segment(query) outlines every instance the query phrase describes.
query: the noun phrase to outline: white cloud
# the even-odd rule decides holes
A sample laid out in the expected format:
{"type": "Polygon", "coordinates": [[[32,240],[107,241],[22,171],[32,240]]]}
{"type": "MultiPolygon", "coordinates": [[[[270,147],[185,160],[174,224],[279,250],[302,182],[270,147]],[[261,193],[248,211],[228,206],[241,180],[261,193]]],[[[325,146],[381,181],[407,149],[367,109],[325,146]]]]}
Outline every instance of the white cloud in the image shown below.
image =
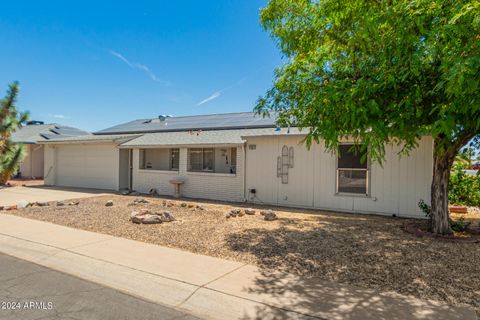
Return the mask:
{"type": "Polygon", "coordinates": [[[125,57],[121,54],[110,49],[109,53],[123,62],[129,66],[130,68],[135,69],[142,71],[153,81],[161,83],[166,86],[170,85],[169,81],[162,80],[157,77],[150,69],[150,68],[143,64],[139,63],[132,63],[125,57]]]}
{"type": "Polygon", "coordinates": [[[197,104],[197,106],[199,106],[213,100],[217,98],[221,95],[221,91],[218,91],[214,93],[208,97],[197,104]]]}
{"type": "Polygon", "coordinates": [[[117,52],[110,50],[110,54],[116,57],[128,65],[129,67],[134,68],[133,63],[132,65],[128,59],[127,59],[121,54],[117,52]]]}
{"type": "Polygon", "coordinates": [[[197,106],[199,106],[206,103],[211,101],[219,97],[223,92],[231,89],[235,87],[243,84],[247,79],[247,77],[243,77],[235,82],[235,83],[228,86],[220,90],[215,92],[207,98],[198,103],[197,106]]]}

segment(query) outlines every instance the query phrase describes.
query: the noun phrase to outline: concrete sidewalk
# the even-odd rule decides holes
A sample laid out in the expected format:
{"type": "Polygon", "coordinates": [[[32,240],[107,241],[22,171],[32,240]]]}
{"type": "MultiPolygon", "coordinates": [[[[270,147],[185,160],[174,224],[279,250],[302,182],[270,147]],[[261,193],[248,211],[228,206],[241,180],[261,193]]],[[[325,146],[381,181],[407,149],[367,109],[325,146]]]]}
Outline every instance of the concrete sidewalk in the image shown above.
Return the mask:
{"type": "Polygon", "coordinates": [[[397,319],[477,319],[474,310],[466,307],[453,307],[430,301],[424,301],[391,293],[381,293],[328,282],[271,272],[263,273],[254,266],[191,253],[183,251],[75,229],[0,213],[0,251],[7,254],[67,273],[161,304],[176,308],[198,316],[210,319],[397,319]]]}
{"type": "Polygon", "coordinates": [[[57,201],[62,201],[72,199],[83,198],[103,195],[113,193],[108,191],[92,189],[70,188],[53,187],[43,186],[31,186],[27,187],[19,186],[14,187],[0,188],[0,206],[10,206],[15,205],[20,201],[25,201],[34,202],[38,201],[42,202],[57,201]]]}

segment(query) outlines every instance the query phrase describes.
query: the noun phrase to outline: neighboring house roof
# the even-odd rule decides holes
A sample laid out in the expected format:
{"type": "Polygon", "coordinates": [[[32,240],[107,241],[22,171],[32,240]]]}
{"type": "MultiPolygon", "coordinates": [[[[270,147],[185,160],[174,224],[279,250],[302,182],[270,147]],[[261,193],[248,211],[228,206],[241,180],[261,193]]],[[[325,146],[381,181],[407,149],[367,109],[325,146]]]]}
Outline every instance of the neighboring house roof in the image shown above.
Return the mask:
{"type": "Polygon", "coordinates": [[[109,134],[141,133],[164,132],[198,130],[217,130],[236,129],[259,128],[275,127],[275,116],[265,118],[252,112],[243,112],[241,113],[213,114],[209,115],[183,116],[177,117],[161,116],[157,118],[136,120],[108,128],[94,133],[98,135],[109,134]]]}
{"type": "Polygon", "coordinates": [[[47,140],[40,143],[45,144],[55,144],[70,143],[77,142],[94,143],[98,143],[111,142],[119,144],[130,140],[140,136],[141,135],[135,134],[119,134],[115,135],[88,135],[82,136],[64,137],[60,137],[56,139],[47,140]]]}
{"type": "Polygon", "coordinates": [[[90,133],[76,128],[61,125],[57,124],[34,124],[30,125],[23,126],[15,131],[12,135],[12,140],[14,143],[33,144],[40,142],[59,138],[77,136],[81,136],[90,135],[90,133]]]}
{"type": "Polygon", "coordinates": [[[247,129],[225,130],[193,131],[171,132],[148,133],[136,138],[122,144],[121,147],[137,147],[160,146],[180,146],[203,145],[239,145],[244,143],[245,141],[244,137],[255,136],[288,135],[290,130],[291,135],[298,134],[298,129],[279,129],[269,128],[261,129],[247,129]]]}

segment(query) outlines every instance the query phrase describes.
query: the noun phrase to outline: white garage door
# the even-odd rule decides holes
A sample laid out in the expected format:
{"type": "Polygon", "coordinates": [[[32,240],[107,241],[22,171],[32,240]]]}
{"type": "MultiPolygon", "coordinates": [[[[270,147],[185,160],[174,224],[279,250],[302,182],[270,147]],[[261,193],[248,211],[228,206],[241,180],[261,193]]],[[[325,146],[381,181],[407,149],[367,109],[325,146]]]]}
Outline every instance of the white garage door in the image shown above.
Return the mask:
{"type": "Polygon", "coordinates": [[[67,146],[57,146],[56,169],[56,185],[61,186],[91,188],[117,190],[118,186],[119,166],[118,168],[119,158],[118,149],[112,145],[69,145],[67,146]]]}

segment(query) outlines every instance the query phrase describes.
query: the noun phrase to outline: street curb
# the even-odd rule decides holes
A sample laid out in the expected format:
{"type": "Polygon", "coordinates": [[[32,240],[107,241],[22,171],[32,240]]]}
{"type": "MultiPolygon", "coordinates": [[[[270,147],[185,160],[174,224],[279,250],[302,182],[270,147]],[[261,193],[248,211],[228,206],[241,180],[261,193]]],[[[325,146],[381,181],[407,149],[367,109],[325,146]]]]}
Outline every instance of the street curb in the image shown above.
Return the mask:
{"type": "Polygon", "coordinates": [[[5,254],[34,263],[58,271],[73,275],[79,278],[100,284],[142,299],[182,311],[207,319],[258,319],[261,313],[261,319],[324,319],[319,317],[305,315],[294,311],[281,309],[277,307],[235,296],[212,289],[172,279],[113,263],[85,256],[68,250],[23,239],[8,235],[0,234],[0,251],[5,254]]]}

